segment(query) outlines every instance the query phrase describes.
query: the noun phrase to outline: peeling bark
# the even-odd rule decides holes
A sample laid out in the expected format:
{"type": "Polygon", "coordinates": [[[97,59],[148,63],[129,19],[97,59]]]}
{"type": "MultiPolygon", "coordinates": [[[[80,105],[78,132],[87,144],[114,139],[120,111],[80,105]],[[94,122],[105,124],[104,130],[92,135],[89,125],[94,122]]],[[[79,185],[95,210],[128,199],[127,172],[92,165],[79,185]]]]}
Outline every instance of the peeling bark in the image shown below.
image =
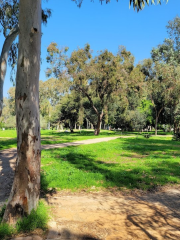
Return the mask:
{"type": "Polygon", "coordinates": [[[19,32],[19,27],[17,26],[11,30],[4,43],[3,46],[0,58],[0,116],[2,115],[3,103],[3,88],[6,72],[7,68],[7,64],[8,54],[11,46],[13,42],[17,36],[19,32]]]}
{"type": "Polygon", "coordinates": [[[16,82],[16,114],[17,136],[17,157],[14,181],[4,216],[2,221],[15,224],[18,218],[30,214],[31,210],[36,208],[39,200],[40,184],[40,163],[41,149],[40,140],[39,95],[39,82],[40,60],[41,29],[41,0],[25,0],[27,1],[20,0],[19,29],[19,41],[18,64],[16,82]]]}

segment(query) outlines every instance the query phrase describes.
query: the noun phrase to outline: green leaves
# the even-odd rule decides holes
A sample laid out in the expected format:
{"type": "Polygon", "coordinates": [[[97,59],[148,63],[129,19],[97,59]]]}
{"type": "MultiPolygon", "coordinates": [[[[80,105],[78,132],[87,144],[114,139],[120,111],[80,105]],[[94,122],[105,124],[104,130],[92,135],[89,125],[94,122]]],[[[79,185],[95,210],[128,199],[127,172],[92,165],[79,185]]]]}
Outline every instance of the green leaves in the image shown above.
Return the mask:
{"type": "MultiPolygon", "coordinates": [[[[155,0],[149,0],[151,1],[147,0],[129,0],[129,8],[130,8],[132,4],[135,11],[136,9],[137,11],[142,10],[145,6],[145,4],[149,5],[149,1],[151,4],[155,4],[155,0]]],[[[81,6],[83,2],[83,0],[71,0],[74,1],[76,3],[78,7],[82,7],[81,6]]],[[[111,2],[111,0],[98,0],[101,2],[101,5],[104,1],[106,4],[111,2]]],[[[157,0],[157,2],[156,0],[157,4],[161,4],[162,1],[165,1],[163,0],[157,0]]],[[[165,0],[166,2],[167,3],[168,1],[169,0],[165,0]]],[[[119,1],[117,0],[116,0],[117,2],[119,1]]]]}

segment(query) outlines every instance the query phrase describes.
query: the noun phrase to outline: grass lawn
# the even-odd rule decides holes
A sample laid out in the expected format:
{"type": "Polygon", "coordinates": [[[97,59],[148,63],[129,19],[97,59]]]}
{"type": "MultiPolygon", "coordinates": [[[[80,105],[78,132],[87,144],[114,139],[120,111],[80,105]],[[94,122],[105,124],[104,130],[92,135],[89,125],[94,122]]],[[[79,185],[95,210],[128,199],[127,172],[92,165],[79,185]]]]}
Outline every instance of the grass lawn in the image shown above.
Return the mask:
{"type": "Polygon", "coordinates": [[[179,142],[172,141],[170,137],[153,137],[149,139],[139,137],[137,138],[122,138],[111,141],[88,145],[83,145],[76,147],[69,147],[61,149],[45,150],[42,151],[42,168],[41,173],[42,189],[46,191],[51,188],[64,189],[70,189],[74,190],[81,189],[93,189],[113,187],[132,189],[136,188],[146,190],[155,188],[160,185],[180,183],[180,146],[179,142]]]}
{"type": "MultiPolygon", "coordinates": [[[[72,142],[82,140],[97,138],[107,137],[120,135],[121,136],[122,135],[121,132],[116,132],[104,130],[102,130],[99,136],[94,136],[94,132],[92,130],[90,131],[80,131],[82,132],[77,131],[73,133],[67,132],[58,132],[54,130],[42,130],[41,133],[41,144],[52,144],[61,143],[72,142]]],[[[16,131],[14,130],[7,130],[3,131],[0,131],[0,150],[16,147],[17,143],[16,136],[16,131]]]]}
{"type": "Polygon", "coordinates": [[[11,239],[13,238],[14,240],[15,235],[23,233],[33,232],[32,231],[38,228],[39,229],[46,230],[48,227],[49,213],[49,209],[46,203],[45,203],[41,200],[40,199],[38,207],[35,212],[33,209],[30,214],[26,217],[24,217],[20,220],[18,220],[15,226],[10,226],[10,225],[6,223],[2,223],[2,219],[4,214],[5,208],[5,206],[4,205],[2,209],[0,209],[0,240],[11,239]]]}
{"type": "MultiPolygon", "coordinates": [[[[106,137],[119,135],[120,136],[124,135],[128,136],[137,135],[137,132],[125,132],[115,131],[101,130],[101,132],[99,136],[94,136],[94,131],[92,130],[86,131],[88,130],[82,130],[80,133],[78,130],[74,133],[66,132],[58,132],[55,130],[41,130],[41,144],[52,144],[61,143],[72,142],[76,141],[89,139],[106,137]]],[[[9,130],[1,131],[0,129],[0,150],[11,148],[16,148],[17,144],[16,135],[16,130],[9,130]]],[[[161,133],[159,130],[159,134],[161,135],[163,134],[162,130],[161,133]]],[[[164,133],[167,134],[171,134],[169,133],[164,133]]],[[[154,132],[150,133],[153,134],[153,133],[154,132]]]]}

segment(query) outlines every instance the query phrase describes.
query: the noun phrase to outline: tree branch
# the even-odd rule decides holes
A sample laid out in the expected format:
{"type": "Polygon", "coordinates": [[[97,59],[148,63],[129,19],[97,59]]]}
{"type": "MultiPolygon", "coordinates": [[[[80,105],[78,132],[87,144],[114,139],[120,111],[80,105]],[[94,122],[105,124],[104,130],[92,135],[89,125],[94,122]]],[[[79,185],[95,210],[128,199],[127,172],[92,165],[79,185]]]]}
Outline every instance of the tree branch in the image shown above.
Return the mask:
{"type": "Polygon", "coordinates": [[[94,105],[92,100],[88,93],[82,88],[80,87],[78,87],[85,95],[88,99],[92,107],[98,116],[99,114],[99,113],[97,109],[94,105]]]}
{"type": "Polygon", "coordinates": [[[19,28],[18,26],[14,26],[16,27],[12,29],[9,34],[6,38],[3,46],[0,58],[0,115],[1,117],[3,106],[3,87],[6,73],[7,65],[8,54],[11,46],[13,42],[17,36],[19,32],[19,28]]]}

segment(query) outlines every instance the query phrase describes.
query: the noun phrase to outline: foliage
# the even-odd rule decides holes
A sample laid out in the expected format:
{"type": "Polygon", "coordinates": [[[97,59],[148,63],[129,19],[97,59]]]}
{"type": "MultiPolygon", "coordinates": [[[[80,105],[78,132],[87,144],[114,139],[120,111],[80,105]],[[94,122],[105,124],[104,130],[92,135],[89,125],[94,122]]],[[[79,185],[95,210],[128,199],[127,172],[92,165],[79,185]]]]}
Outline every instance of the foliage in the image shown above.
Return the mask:
{"type": "Polygon", "coordinates": [[[6,223],[2,223],[3,216],[5,211],[6,205],[2,205],[4,206],[0,209],[0,240],[2,240],[11,236],[12,236],[12,235],[15,231],[15,229],[6,223]]]}
{"type": "Polygon", "coordinates": [[[37,210],[32,210],[30,214],[26,217],[23,218],[16,223],[16,228],[18,232],[30,232],[36,229],[37,228],[39,228],[43,230],[47,229],[47,223],[49,219],[48,212],[48,208],[46,204],[41,201],[39,201],[39,204],[37,210]]]}
{"type": "Polygon", "coordinates": [[[134,110],[136,111],[131,111],[129,112],[129,116],[131,124],[131,127],[138,131],[142,130],[145,126],[146,122],[146,115],[138,110],[134,110]]]}
{"type": "Polygon", "coordinates": [[[15,233],[15,229],[6,223],[0,223],[0,240],[9,239],[9,237],[10,237],[15,233]]]}
{"type": "Polygon", "coordinates": [[[37,210],[32,210],[30,214],[26,217],[23,218],[17,222],[14,228],[8,224],[6,223],[1,223],[2,219],[5,209],[6,205],[5,207],[4,205],[0,212],[0,240],[2,240],[12,236],[14,234],[20,233],[24,233],[31,232],[37,228],[44,230],[48,229],[47,228],[47,224],[49,219],[49,208],[48,208],[43,201],[39,201],[39,204],[37,210]]]}
{"type": "Polygon", "coordinates": [[[157,48],[153,48],[152,53],[151,51],[152,58],[156,65],[159,65],[157,73],[158,73],[161,78],[165,78],[170,80],[171,81],[171,85],[170,90],[166,98],[168,97],[170,101],[168,107],[166,103],[166,109],[165,114],[168,115],[169,113],[170,122],[171,124],[171,120],[173,121],[174,125],[174,132],[178,131],[177,130],[177,126],[179,125],[179,90],[180,92],[179,82],[180,66],[179,68],[180,59],[179,55],[180,49],[180,39],[179,41],[180,33],[180,19],[177,15],[172,21],[169,21],[167,26],[166,26],[168,34],[168,38],[164,40],[163,44],[159,44],[157,48]],[[159,70],[160,68],[161,68],[160,73],[159,70]]]}
{"type": "Polygon", "coordinates": [[[141,70],[146,76],[147,89],[148,97],[151,101],[154,109],[155,115],[154,120],[155,118],[155,128],[157,132],[157,124],[159,120],[162,115],[163,111],[165,111],[165,108],[172,107],[174,112],[179,102],[180,86],[180,71],[179,67],[174,66],[169,64],[162,61],[157,61],[154,63],[150,60],[145,60],[142,64],[141,70]]]}
{"type": "Polygon", "coordinates": [[[151,52],[152,58],[154,62],[158,61],[159,62],[164,62],[177,67],[180,62],[179,52],[180,50],[180,19],[177,15],[173,20],[169,21],[167,26],[166,26],[169,38],[166,38],[163,43],[158,45],[157,48],[153,48],[151,52]]]}
{"type": "MultiPolygon", "coordinates": [[[[9,32],[19,24],[19,0],[1,0],[0,3],[0,32],[2,31],[5,38],[8,36],[9,32]]],[[[10,49],[8,59],[9,64],[11,67],[11,79],[13,82],[13,75],[15,72],[15,68],[17,63],[18,47],[18,41],[14,41],[10,49]]],[[[43,24],[47,24],[47,20],[51,17],[51,9],[46,8],[48,9],[42,9],[42,22],[43,24]]]]}
{"type": "MultiPolygon", "coordinates": [[[[79,111],[79,116],[85,116],[94,126],[98,134],[100,130],[100,123],[102,120],[108,123],[109,102],[113,103],[114,96],[120,96],[118,101],[125,102],[129,102],[129,105],[134,105],[133,109],[138,106],[141,97],[144,92],[144,74],[142,73],[139,65],[134,67],[134,56],[122,46],[119,49],[118,53],[114,55],[107,50],[101,51],[94,58],[91,53],[90,45],[86,44],[84,48],[73,51],[69,58],[67,55],[68,48],[58,49],[57,43],[51,43],[48,48],[48,52],[47,61],[51,64],[47,71],[48,76],[52,75],[60,80],[64,78],[68,80],[70,85],[70,89],[73,94],[76,90],[76,94],[81,97],[79,98],[81,102],[81,115],[79,111]],[[82,115],[82,107],[84,107],[84,111],[82,115]]],[[[83,123],[83,119],[81,119],[81,123],[83,123]]]]}
{"type": "Polygon", "coordinates": [[[150,124],[152,124],[153,120],[153,116],[152,107],[153,105],[151,101],[147,99],[143,99],[142,98],[141,103],[138,109],[140,109],[138,110],[146,116],[146,121],[150,124]]]}
{"type": "MultiPolygon", "coordinates": [[[[156,1],[158,5],[159,3],[160,5],[163,0],[156,0],[158,1],[152,0],[129,0],[129,8],[132,4],[135,11],[136,8],[137,11],[142,10],[145,6],[145,4],[149,5],[149,3],[154,4],[155,4],[156,1]]],[[[80,7],[81,7],[83,0],[71,0],[73,1],[80,7]]],[[[111,0],[98,0],[102,3],[101,4],[105,1],[107,5],[108,2],[109,4],[111,0]]],[[[168,2],[168,0],[165,1],[168,2]]],[[[118,0],[117,1],[118,3],[118,0]]]]}

